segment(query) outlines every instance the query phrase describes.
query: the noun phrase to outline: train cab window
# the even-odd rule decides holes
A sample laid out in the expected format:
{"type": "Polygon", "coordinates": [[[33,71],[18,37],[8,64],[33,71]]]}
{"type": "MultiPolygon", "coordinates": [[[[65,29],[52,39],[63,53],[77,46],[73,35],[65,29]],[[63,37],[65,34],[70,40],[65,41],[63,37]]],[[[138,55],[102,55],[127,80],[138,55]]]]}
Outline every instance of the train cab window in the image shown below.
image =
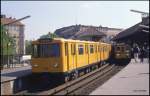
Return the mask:
{"type": "Polygon", "coordinates": [[[80,55],[82,55],[84,51],[83,49],[83,45],[78,45],[79,56],[80,55]]]}
{"type": "Polygon", "coordinates": [[[116,47],[116,51],[120,51],[121,50],[120,47],[116,47]]]}
{"type": "Polygon", "coordinates": [[[39,44],[39,48],[40,52],[39,50],[40,55],[39,53],[40,57],[48,57],[49,49],[47,44],[41,44],[40,46],[39,44]]]}
{"type": "Polygon", "coordinates": [[[125,47],[123,45],[121,48],[122,53],[123,52],[125,51],[125,47]]]}
{"type": "Polygon", "coordinates": [[[94,50],[93,45],[90,45],[90,53],[94,53],[94,50]]]}
{"type": "Polygon", "coordinates": [[[60,45],[58,44],[40,44],[35,46],[37,46],[36,48],[34,45],[33,49],[34,47],[33,56],[36,57],[59,57],[60,55],[60,45]]]}
{"type": "Polygon", "coordinates": [[[46,56],[53,57],[59,57],[60,53],[60,45],[58,44],[50,44],[46,46],[45,45],[44,52],[43,52],[46,56]],[[46,50],[46,48],[47,48],[47,49],[46,50]]]}

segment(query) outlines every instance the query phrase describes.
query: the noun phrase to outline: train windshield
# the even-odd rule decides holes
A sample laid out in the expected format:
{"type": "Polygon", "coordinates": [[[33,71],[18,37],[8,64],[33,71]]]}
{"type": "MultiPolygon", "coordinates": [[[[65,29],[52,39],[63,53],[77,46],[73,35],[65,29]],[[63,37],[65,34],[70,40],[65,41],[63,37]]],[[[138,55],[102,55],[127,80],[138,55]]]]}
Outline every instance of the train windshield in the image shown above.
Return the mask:
{"type": "Polygon", "coordinates": [[[32,56],[35,57],[59,57],[60,55],[60,45],[58,44],[34,44],[33,47],[33,51],[32,56]]]}

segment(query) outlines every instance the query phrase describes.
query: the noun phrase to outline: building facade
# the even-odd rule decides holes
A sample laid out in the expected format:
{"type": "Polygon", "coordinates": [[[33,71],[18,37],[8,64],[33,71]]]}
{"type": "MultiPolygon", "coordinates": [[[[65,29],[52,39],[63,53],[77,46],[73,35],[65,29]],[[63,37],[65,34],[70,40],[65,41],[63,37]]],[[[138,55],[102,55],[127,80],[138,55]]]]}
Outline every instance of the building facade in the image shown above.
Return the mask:
{"type": "Polygon", "coordinates": [[[2,26],[3,24],[5,29],[6,29],[8,35],[14,39],[15,41],[15,45],[14,45],[16,49],[15,55],[16,54],[18,54],[23,55],[24,53],[25,48],[24,45],[24,24],[23,24],[20,22],[16,22],[8,25],[4,25],[4,24],[6,24],[12,22],[16,20],[15,18],[9,17],[9,18],[4,15],[1,15],[1,22],[2,26]]]}

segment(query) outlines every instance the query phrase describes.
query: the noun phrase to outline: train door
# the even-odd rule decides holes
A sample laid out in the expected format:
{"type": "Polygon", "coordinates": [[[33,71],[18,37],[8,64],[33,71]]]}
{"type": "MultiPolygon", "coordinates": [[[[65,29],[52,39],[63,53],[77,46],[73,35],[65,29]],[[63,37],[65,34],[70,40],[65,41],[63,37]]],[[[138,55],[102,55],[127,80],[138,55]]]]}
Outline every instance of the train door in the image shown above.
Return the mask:
{"type": "Polygon", "coordinates": [[[98,50],[99,52],[98,48],[98,44],[96,44],[96,51],[97,59],[97,63],[99,61],[98,50]]]}
{"type": "Polygon", "coordinates": [[[101,43],[100,48],[100,55],[101,63],[104,59],[103,54],[103,45],[101,43]]]}
{"type": "Polygon", "coordinates": [[[69,61],[69,70],[77,69],[76,68],[76,53],[75,55],[76,51],[75,53],[76,46],[75,43],[70,43],[69,46],[69,59],[68,57],[69,61]]]}
{"type": "Polygon", "coordinates": [[[85,43],[85,59],[87,66],[89,63],[89,51],[88,44],[85,43]]]}
{"type": "Polygon", "coordinates": [[[98,44],[98,61],[100,61],[100,44],[98,44]]]}
{"type": "Polygon", "coordinates": [[[72,61],[73,69],[76,69],[77,68],[77,64],[76,60],[77,62],[76,55],[76,45],[77,44],[73,43],[71,45],[71,51],[72,61]]]}
{"type": "Polygon", "coordinates": [[[65,45],[65,61],[64,59],[65,63],[66,66],[64,66],[68,72],[69,70],[69,55],[68,57],[69,54],[68,49],[69,51],[68,44],[66,41],[64,47],[65,45]]]}
{"type": "Polygon", "coordinates": [[[106,59],[106,48],[104,44],[103,49],[103,56],[105,62],[106,59]]]}

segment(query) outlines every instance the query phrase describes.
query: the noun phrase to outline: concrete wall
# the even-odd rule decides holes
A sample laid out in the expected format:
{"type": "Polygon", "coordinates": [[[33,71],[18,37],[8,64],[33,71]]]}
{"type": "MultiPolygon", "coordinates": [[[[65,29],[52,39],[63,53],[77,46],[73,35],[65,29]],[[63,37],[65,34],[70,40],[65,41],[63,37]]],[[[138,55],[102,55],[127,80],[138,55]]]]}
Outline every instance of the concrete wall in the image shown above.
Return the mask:
{"type": "Polygon", "coordinates": [[[24,90],[28,88],[28,77],[27,76],[25,77],[19,78],[7,81],[3,82],[1,82],[1,95],[12,95],[24,90]]]}

